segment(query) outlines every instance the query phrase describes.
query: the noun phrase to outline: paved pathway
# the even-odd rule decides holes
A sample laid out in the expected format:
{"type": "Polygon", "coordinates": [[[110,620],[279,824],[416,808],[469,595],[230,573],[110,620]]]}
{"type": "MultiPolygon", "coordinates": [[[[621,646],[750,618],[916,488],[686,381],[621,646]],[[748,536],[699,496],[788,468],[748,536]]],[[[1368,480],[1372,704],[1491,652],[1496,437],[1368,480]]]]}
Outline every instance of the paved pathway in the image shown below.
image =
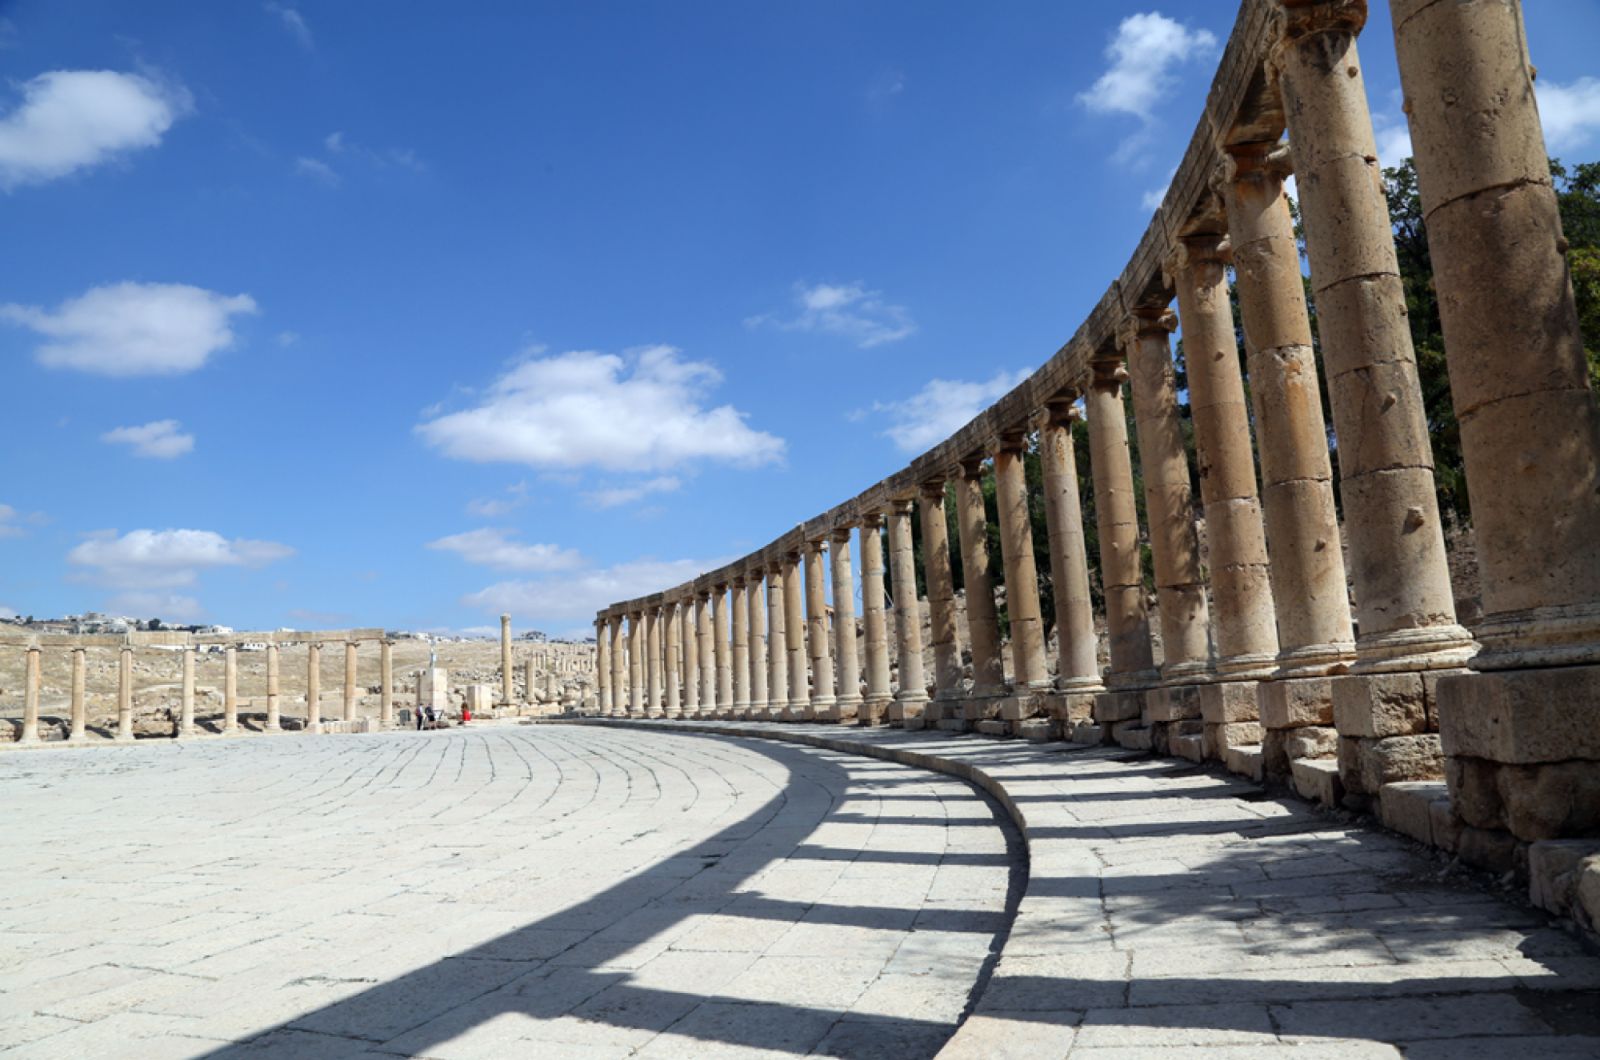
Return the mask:
{"type": "Polygon", "coordinates": [[[994,976],[944,1056],[987,1060],[1004,1056],[1090,1060],[1397,1058],[1412,1060],[1600,1059],[1600,963],[1544,915],[1483,885],[1480,877],[1454,874],[1406,839],[1323,814],[1296,799],[1267,799],[1256,785],[1185,762],[1105,749],[888,730],[742,723],[694,723],[708,730],[822,742],[959,771],[1002,793],[1022,817],[1030,854],[1029,881],[994,976]]]}
{"type": "Polygon", "coordinates": [[[951,1035],[993,958],[1021,849],[991,804],[962,781],[893,763],[773,743],[588,727],[536,726],[344,737],[285,737],[10,753],[0,758],[0,1052],[10,1057],[683,1056],[931,1056],[951,1035]]]}

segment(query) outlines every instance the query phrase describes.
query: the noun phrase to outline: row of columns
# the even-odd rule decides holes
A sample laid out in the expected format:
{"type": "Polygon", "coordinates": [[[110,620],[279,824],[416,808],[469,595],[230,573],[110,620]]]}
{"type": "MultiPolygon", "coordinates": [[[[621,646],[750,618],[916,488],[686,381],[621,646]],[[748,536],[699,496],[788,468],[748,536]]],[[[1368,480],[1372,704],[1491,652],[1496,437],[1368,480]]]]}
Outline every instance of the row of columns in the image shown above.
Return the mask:
{"type": "MultiPolygon", "coordinates": [[[[25,648],[24,713],[17,743],[27,745],[41,742],[39,713],[42,649],[36,645],[25,648]]],[[[87,742],[87,647],[72,647],[68,742],[87,742]]],[[[133,741],[133,645],[123,645],[119,650],[116,741],[133,741]]],[[[182,671],[179,716],[176,735],[181,738],[199,734],[195,722],[196,667],[197,649],[189,646],[182,651],[182,671]]],[[[221,735],[238,735],[242,730],[238,720],[237,646],[224,646],[223,709],[221,735]]],[[[264,731],[281,731],[279,645],[270,643],[265,647],[266,685],[264,731]]],[[[320,677],[321,643],[308,643],[306,694],[307,730],[314,732],[321,730],[320,677]]],[[[393,724],[392,641],[380,640],[380,724],[386,728],[393,724]]],[[[342,717],[349,722],[357,718],[358,690],[356,679],[359,642],[346,642],[342,717]]]]}

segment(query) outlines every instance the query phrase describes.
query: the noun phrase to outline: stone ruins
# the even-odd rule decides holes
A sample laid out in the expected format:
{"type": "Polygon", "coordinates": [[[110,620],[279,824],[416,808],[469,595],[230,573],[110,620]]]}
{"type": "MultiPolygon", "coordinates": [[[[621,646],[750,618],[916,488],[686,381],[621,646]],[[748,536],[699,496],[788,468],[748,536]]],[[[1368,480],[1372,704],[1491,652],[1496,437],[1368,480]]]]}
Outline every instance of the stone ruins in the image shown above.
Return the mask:
{"type": "Polygon", "coordinates": [[[1600,488],[1600,409],[1590,388],[1518,4],[1393,0],[1393,24],[1475,518],[1484,615],[1470,632],[1457,619],[1433,479],[1433,460],[1357,45],[1368,12],[1362,0],[1245,0],[1183,163],[1131,259],[1069,341],[1013,391],[907,467],[737,561],[680,586],[608,606],[597,615],[599,709],[608,716],[799,721],[926,728],[1120,746],[1216,763],[1327,804],[1372,810],[1390,827],[1482,866],[1534,875],[1536,900],[1563,912],[1586,870],[1600,921],[1600,488]],[[1079,489],[1093,489],[1110,660],[1099,665],[1079,489]],[[1009,639],[1002,638],[989,568],[982,479],[994,476],[1009,639]],[[1050,554],[1035,556],[1022,454],[1037,434],[1050,554]],[[1325,377],[1320,378],[1285,180],[1296,179],[1325,377]],[[1182,320],[1195,452],[1186,452],[1168,336],[1182,320]],[[1054,585],[1058,657],[1051,677],[1036,581],[1041,562],[1054,585]],[[1150,526],[1138,525],[1124,391],[1130,392],[1150,526]],[[1141,571],[1141,542],[1153,553],[1161,657],[1157,661],[1141,571]],[[1196,461],[1210,562],[1202,568],[1187,463],[1196,461]],[[1092,483],[1079,485],[1071,425],[1086,417],[1092,483]],[[924,645],[911,521],[919,517],[930,645],[924,645]],[[965,621],[958,624],[952,588],[952,543],[965,571],[965,621]],[[1342,524],[1336,513],[1324,387],[1337,445],[1342,524]],[[1242,362],[1230,310],[1229,268],[1243,323],[1242,362]],[[958,542],[948,540],[945,505],[954,499],[958,542]]]}

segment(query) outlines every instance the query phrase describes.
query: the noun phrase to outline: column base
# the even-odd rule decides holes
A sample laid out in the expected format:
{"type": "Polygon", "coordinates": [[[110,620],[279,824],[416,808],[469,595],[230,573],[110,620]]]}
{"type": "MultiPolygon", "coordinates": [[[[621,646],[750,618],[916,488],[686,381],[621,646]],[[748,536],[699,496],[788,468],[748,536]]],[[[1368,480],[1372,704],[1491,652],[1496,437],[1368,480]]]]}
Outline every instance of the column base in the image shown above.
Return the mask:
{"type": "Polygon", "coordinates": [[[891,726],[898,725],[904,728],[904,723],[909,719],[921,719],[928,700],[925,696],[902,699],[896,699],[888,705],[887,714],[888,721],[891,726]]]}
{"type": "Polygon", "coordinates": [[[1384,673],[1462,668],[1478,652],[1478,646],[1466,629],[1456,624],[1399,630],[1367,637],[1358,637],[1356,662],[1351,666],[1351,673],[1384,673]]]}
{"type": "Polygon", "coordinates": [[[1107,673],[1104,682],[1107,689],[1117,691],[1149,688],[1158,685],[1161,681],[1159,670],[1149,669],[1130,673],[1107,673]]]}
{"type": "Polygon", "coordinates": [[[1277,657],[1277,665],[1271,677],[1275,680],[1290,680],[1304,678],[1322,677],[1347,672],[1355,660],[1354,644],[1345,642],[1311,645],[1280,652],[1277,657]]]}
{"type": "Polygon", "coordinates": [[[973,692],[961,702],[961,719],[970,722],[992,719],[998,717],[1000,705],[1008,694],[1003,690],[993,691],[973,692]]]}
{"type": "Polygon", "coordinates": [[[881,699],[865,699],[858,711],[857,720],[858,726],[875,726],[887,723],[889,709],[893,702],[889,697],[881,699]]]}
{"type": "Polygon", "coordinates": [[[1092,721],[1094,700],[1103,690],[1085,690],[1081,691],[1056,691],[1041,695],[1041,710],[1045,716],[1062,723],[1064,733],[1070,731],[1079,723],[1092,721]]]}
{"type": "Polygon", "coordinates": [[[1214,667],[1217,680],[1228,681],[1237,681],[1260,680],[1270,678],[1278,667],[1278,657],[1276,653],[1258,653],[1219,658],[1214,667]]]}
{"type": "Polygon", "coordinates": [[[1488,615],[1474,630],[1483,650],[1469,663],[1472,669],[1482,671],[1588,665],[1600,663],[1600,603],[1588,605],[1529,609],[1488,615]]]}

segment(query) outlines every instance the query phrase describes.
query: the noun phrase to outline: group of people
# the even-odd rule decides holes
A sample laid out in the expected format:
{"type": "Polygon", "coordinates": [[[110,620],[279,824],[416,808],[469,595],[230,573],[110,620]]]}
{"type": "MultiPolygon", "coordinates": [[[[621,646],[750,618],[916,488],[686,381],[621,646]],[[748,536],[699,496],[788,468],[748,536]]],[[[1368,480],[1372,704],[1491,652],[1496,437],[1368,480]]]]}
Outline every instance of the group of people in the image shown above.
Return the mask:
{"type": "MultiPolygon", "coordinates": [[[[415,710],[416,728],[418,732],[427,729],[447,728],[449,724],[448,718],[442,710],[437,709],[430,704],[425,706],[420,706],[415,710]]],[[[460,724],[464,725],[471,720],[471,713],[467,699],[463,695],[460,710],[460,724]]]]}

